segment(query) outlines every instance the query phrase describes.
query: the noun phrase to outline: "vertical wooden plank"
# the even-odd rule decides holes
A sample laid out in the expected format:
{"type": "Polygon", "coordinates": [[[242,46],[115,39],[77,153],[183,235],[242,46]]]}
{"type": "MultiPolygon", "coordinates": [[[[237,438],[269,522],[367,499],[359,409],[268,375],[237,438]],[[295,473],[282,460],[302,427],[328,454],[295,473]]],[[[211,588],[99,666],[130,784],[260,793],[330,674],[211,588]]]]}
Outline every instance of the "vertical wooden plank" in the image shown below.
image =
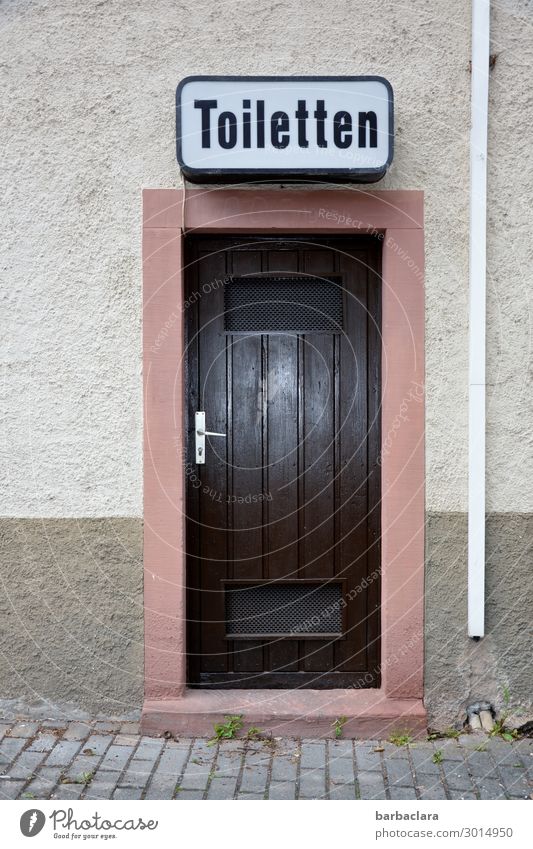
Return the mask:
{"type": "MultiPolygon", "coordinates": [[[[226,513],[227,486],[226,473],[226,439],[206,439],[205,464],[196,466],[191,484],[201,490],[199,519],[201,539],[199,568],[201,572],[201,672],[222,672],[227,670],[227,655],[225,649],[224,597],[222,579],[227,576],[226,513]]],[[[227,429],[226,412],[226,382],[225,341],[223,329],[223,288],[214,282],[224,279],[226,272],[226,258],[223,250],[200,253],[197,297],[199,314],[199,409],[206,411],[206,429],[225,433],[227,429]]]]}
{"type": "MultiPolygon", "coordinates": [[[[272,579],[297,579],[298,573],[298,338],[294,333],[268,335],[268,364],[266,402],[267,455],[265,459],[266,483],[269,499],[266,503],[267,513],[267,576],[272,579]]],[[[279,639],[268,641],[268,669],[273,672],[286,673],[298,670],[298,642],[294,640],[279,639]]],[[[267,269],[270,273],[290,274],[298,271],[298,253],[296,249],[266,251],[267,269]]]]}
{"type": "MultiPolygon", "coordinates": [[[[232,366],[232,401],[230,435],[232,450],[232,458],[230,475],[229,506],[232,518],[233,577],[237,579],[256,579],[262,577],[263,539],[263,368],[264,370],[261,334],[234,334],[229,338],[232,366]]],[[[263,668],[263,647],[260,641],[247,642],[233,641],[232,647],[235,672],[261,672],[263,668]]],[[[236,276],[262,272],[262,256],[260,250],[236,249],[231,252],[232,274],[236,276]]]]}
{"type": "MultiPolygon", "coordinates": [[[[316,334],[304,335],[303,384],[304,388],[303,477],[303,510],[304,520],[302,546],[304,565],[303,577],[324,580],[334,575],[334,523],[335,501],[334,497],[335,457],[334,443],[335,435],[335,396],[334,345],[333,334],[316,334]]],[[[331,641],[324,642],[312,640],[303,642],[303,667],[306,671],[319,673],[333,670],[333,650],[331,641]]],[[[334,271],[334,256],[331,250],[303,250],[303,272],[315,275],[328,275],[334,271]]]]}

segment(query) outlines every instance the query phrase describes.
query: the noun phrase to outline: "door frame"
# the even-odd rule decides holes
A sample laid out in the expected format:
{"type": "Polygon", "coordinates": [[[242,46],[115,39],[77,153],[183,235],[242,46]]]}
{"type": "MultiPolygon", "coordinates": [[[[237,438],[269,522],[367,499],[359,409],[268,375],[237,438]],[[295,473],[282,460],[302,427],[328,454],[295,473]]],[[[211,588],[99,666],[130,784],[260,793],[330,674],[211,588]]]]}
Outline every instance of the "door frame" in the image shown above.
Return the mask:
{"type": "Polygon", "coordinates": [[[423,193],[418,191],[362,191],[350,189],[251,188],[224,188],[148,189],[143,191],[143,338],[145,698],[141,723],[145,733],[211,733],[215,719],[225,713],[244,713],[246,720],[279,733],[321,735],[331,732],[328,723],[341,714],[351,717],[344,730],[347,736],[389,733],[398,723],[417,732],[426,727],[423,703],[424,483],[424,271],[423,193]],[[183,238],[185,233],[244,234],[377,235],[382,242],[381,575],[381,685],[379,689],[345,690],[229,690],[221,691],[189,689],[186,685],[186,643],[184,408],[185,375],[183,238]]]}

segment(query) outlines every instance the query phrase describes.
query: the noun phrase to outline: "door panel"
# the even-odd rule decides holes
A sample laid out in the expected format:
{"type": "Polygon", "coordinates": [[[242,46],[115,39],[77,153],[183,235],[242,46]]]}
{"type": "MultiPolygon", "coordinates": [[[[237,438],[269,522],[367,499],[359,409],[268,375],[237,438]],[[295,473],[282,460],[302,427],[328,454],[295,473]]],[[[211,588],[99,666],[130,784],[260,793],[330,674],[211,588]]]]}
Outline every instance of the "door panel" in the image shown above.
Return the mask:
{"type": "MultiPolygon", "coordinates": [[[[379,686],[379,536],[380,470],[379,466],[380,326],[379,242],[370,238],[314,240],[309,237],[276,238],[252,236],[237,238],[200,237],[187,240],[187,282],[186,305],[188,413],[187,504],[188,658],[190,686],[247,688],[379,686]],[[261,301],[261,280],[273,275],[285,280],[270,281],[274,291],[284,292],[275,307],[297,323],[298,285],[312,281],[342,288],[343,328],[311,332],[226,332],[225,293],[235,277],[257,278],[257,292],[261,301]],[[207,429],[224,433],[227,437],[206,437],[205,464],[195,465],[194,413],[205,409],[207,429]],[[239,610],[238,635],[226,627],[233,610],[239,610]],[[288,277],[297,278],[287,288],[276,290],[288,277]]],[[[270,306],[260,303],[268,327],[270,306]]],[[[317,301],[317,327],[322,309],[317,301]]]]}

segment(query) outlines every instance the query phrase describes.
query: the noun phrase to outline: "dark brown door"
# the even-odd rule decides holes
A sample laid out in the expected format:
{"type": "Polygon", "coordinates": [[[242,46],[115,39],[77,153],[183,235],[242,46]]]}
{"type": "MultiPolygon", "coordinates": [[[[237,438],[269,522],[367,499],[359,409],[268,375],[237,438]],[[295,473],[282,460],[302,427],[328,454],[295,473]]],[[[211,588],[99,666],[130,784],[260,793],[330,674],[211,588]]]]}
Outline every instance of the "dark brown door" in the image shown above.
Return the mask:
{"type": "Polygon", "coordinates": [[[187,239],[186,323],[188,368],[187,547],[189,685],[193,686],[245,688],[379,687],[380,509],[380,242],[370,238],[315,239],[305,236],[284,239],[252,236],[235,238],[200,237],[187,239]],[[205,438],[204,463],[197,464],[195,412],[205,411],[205,430],[227,434],[205,438]]]}

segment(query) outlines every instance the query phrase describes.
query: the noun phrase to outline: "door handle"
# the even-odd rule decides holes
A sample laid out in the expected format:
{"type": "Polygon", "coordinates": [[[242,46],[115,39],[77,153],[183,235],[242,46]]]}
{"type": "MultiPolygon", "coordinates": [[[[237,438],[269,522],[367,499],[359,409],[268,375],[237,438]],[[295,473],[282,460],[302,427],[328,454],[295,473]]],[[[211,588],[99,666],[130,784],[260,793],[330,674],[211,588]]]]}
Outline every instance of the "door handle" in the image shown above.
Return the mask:
{"type": "Polygon", "coordinates": [[[197,411],[195,415],[195,442],[196,464],[205,464],[205,436],[213,436],[226,437],[226,434],[217,432],[206,431],[205,426],[205,411],[197,411]]]}

